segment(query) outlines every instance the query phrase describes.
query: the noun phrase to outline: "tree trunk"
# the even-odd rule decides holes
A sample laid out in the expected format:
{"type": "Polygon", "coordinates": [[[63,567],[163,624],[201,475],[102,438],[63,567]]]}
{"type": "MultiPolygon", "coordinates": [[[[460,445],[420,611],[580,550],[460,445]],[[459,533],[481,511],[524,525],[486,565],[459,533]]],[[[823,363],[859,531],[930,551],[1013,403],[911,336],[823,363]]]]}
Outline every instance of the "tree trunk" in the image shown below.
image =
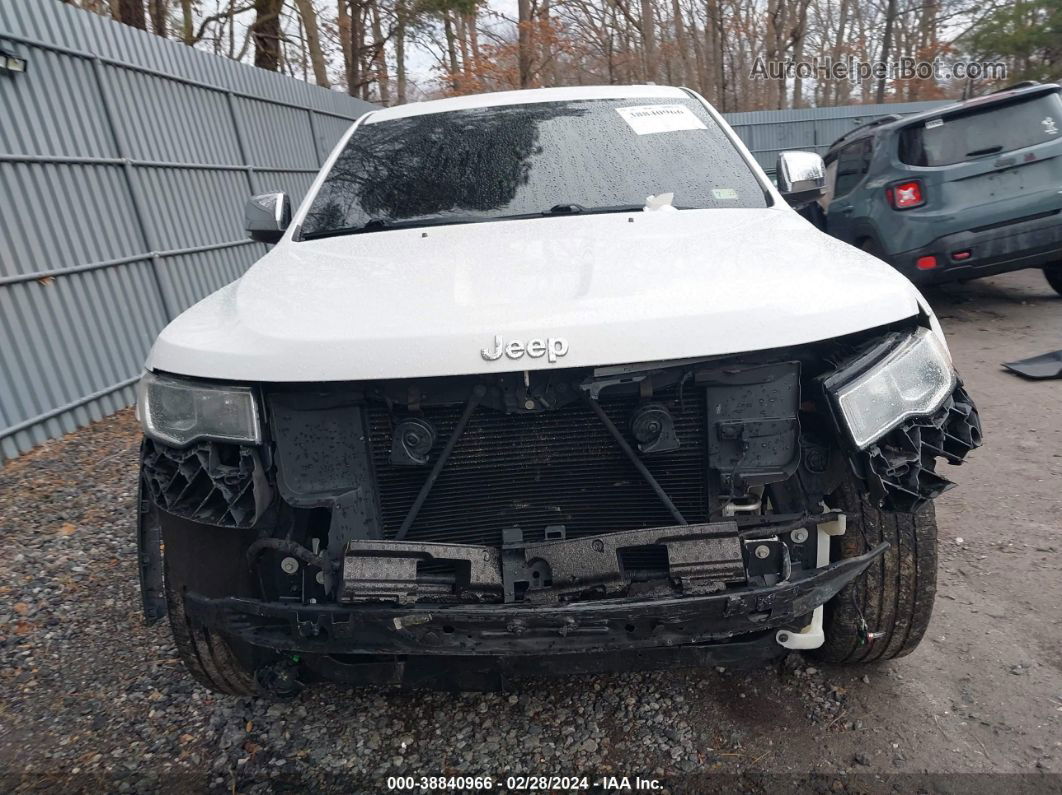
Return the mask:
{"type": "Polygon", "coordinates": [[[542,0],[539,16],[541,22],[539,40],[539,59],[541,64],[540,71],[547,86],[554,86],[558,85],[556,66],[551,49],[554,44],[554,38],[552,34],[551,7],[550,0],[542,0]]]}
{"type": "Polygon", "coordinates": [[[720,112],[724,112],[728,109],[727,96],[728,83],[725,54],[728,50],[726,27],[724,25],[723,15],[721,6],[716,2],[718,25],[716,35],[718,50],[718,92],[720,104],[719,108],[720,112]]]}
{"type": "Polygon", "coordinates": [[[371,101],[372,66],[370,49],[366,44],[366,37],[368,22],[367,8],[365,4],[369,0],[360,0],[352,6],[352,29],[353,47],[357,57],[358,74],[361,98],[367,101],[371,101]]]}
{"type": "Polygon", "coordinates": [[[373,39],[373,64],[380,102],[385,106],[390,105],[390,82],[386,59],[385,43],[383,34],[378,0],[372,0],[371,9],[371,19],[373,39]]]}
{"type": "MultiPolygon", "coordinates": [[[[885,26],[880,61],[887,66],[892,42],[892,33],[896,11],[896,0],[888,0],[886,15],[885,26]]],[[[885,94],[886,82],[886,78],[884,74],[878,79],[876,94],[875,98],[877,103],[883,103],[885,94]]]]}
{"type": "MultiPolygon", "coordinates": [[[[849,0],[840,0],[840,7],[838,17],[838,26],[835,40],[832,51],[832,62],[837,63],[841,58],[843,44],[845,40],[846,30],[848,20],[849,0]]],[[[844,87],[848,81],[834,81],[833,99],[834,103],[838,103],[843,95],[847,95],[847,91],[844,87]]]]}
{"type": "MultiPolygon", "coordinates": [[[[764,56],[769,68],[773,64],[777,64],[773,68],[778,69],[783,59],[785,49],[783,44],[786,24],[786,5],[785,0],[768,0],[767,30],[764,56]]],[[[772,109],[783,109],[785,101],[785,78],[768,79],[766,104],[772,109]]]]}
{"type": "Polygon", "coordinates": [[[304,38],[316,84],[326,88],[330,87],[324,55],[322,50],[316,10],[312,0],[294,0],[304,29],[304,38]]]}
{"type": "Polygon", "coordinates": [[[182,18],[181,39],[184,44],[192,46],[194,42],[193,17],[191,0],[180,0],[181,4],[182,18]]]}
{"type": "Polygon", "coordinates": [[[683,15],[680,7],[679,0],[672,0],[676,46],[679,52],[681,68],[681,73],[678,77],[677,83],[688,85],[694,84],[689,53],[689,48],[686,38],[683,15]]]}
{"type": "Polygon", "coordinates": [[[112,17],[116,20],[122,23],[142,30],[146,30],[146,18],[144,9],[143,0],[111,0],[111,7],[112,17]]]}
{"type": "Polygon", "coordinates": [[[298,27],[298,42],[299,62],[302,72],[302,79],[305,83],[309,81],[309,68],[307,46],[307,42],[304,23],[301,15],[297,17],[298,27]]]}
{"type": "Polygon", "coordinates": [[[466,15],[459,10],[455,10],[455,18],[456,32],[460,53],[462,77],[465,82],[466,90],[472,78],[472,68],[468,38],[468,28],[466,15]]]}
{"type": "Polygon", "coordinates": [[[722,13],[719,0],[706,0],[705,6],[706,14],[705,37],[705,60],[706,80],[704,88],[707,96],[721,112],[725,109],[726,102],[725,93],[725,65],[723,41],[722,13]]]}
{"type": "Polygon", "coordinates": [[[474,7],[469,13],[467,22],[468,28],[471,51],[474,64],[478,67],[481,61],[481,54],[478,36],[478,7],[474,7]]]}
{"type": "MultiPolygon", "coordinates": [[[[793,62],[799,64],[803,61],[807,29],[807,13],[810,0],[798,0],[797,17],[792,35],[793,47],[793,62]]],[[[798,70],[793,82],[792,108],[803,108],[803,80],[798,70]]]]}
{"type": "Polygon", "coordinates": [[[251,29],[255,45],[255,52],[254,63],[256,67],[276,72],[280,67],[280,39],[281,35],[280,18],[282,7],[282,0],[255,0],[254,6],[256,17],[251,29]]]}
{"type": "MultiPolygon", "coordinates": [[[[233,18],[233,12],[235,0],[229,0],[229,13],[227,29],[228,33],[228,58],[236,60],[235,51],[235,24],[233,18]]],[[[241,55],[240,60],[242,60],[242,56],[246,49],[249,36],[245,35],[241,49],[241,55]]]]}
{"type": "Polygon", "coordinates": [[[456,47],[455,35],[449,9],[443,12],[444,26],[444,31],[447,47],[447,51],[449,60],[450,82],[451,89],[456,91],[458,88],[459,65],[456,47]]]}
{"type": "Polygon", "coordinates": [[[531,27],[531,5],[530,0],[518,0],[518,54],[519,88],[528,88],[531,83],[532,46],[531,27]]]}
{"type": "Polygon", "coordinates": [[[355,75],[355,66],[356,62],[353,51],[352,26],[350,13],[349,0],[338,0],[337,13],[337,25],[344,66],[344,73],[348,95],[354,96],[357,89],[355,75]]]}
{"type": "Polygon", "coordinates": [[[404,104],[407,100],[407,81],[405,57],[406,13],[405,0],[396,0],[395,9],[396,16],[395,47],[396,69],[396,99],[398,104],[404,104]]]}
{"type": "Polygon", "coordinates": [[[696,17],[691,18],[691,26],[687,31],[688,40],[692,43],[695,73],[694,80],[694,88],[705,97],[710,96],[709,90],[708,67],[704,50],[704,44],[701,38],[701,33],[696,26],[696,17]]]}
{"type": "Polygon", "coordinates": [[[167,38],[167,26],[168,4],[168,0],[149,0],[149,12],[154,33],[163,38],[167,38]]]}
{"type": "Polygon", "coordinates": [[[646,81],[652,83],[657,82],[658,68],[656,46],[654,13],[652,0],[641,0],[641,7],[640,30],[642,38],[646,81]]]}

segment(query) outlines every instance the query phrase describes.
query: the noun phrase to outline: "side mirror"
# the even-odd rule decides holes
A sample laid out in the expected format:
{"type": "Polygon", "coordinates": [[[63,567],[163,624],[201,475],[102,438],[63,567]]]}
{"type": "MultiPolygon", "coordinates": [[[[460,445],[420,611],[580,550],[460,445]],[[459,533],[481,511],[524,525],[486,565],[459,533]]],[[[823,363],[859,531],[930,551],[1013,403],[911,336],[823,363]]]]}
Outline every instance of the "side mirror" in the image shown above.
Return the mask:
{"type": "Polygon", "coordinates": [[[271,244],[279,241],[290,223],[292,214],[290,200],[286,194],[278,192],[257,195],[250,198],[245,205],[245,228],[252,240],[271,244]]]}
{"type": "Polygon", "coordinates": [[[804,151],[782,151],[778,157],[776,171],[779,192],[792,207],[800,207],[815,201],[822,196],[825,186],[825,166],[822,158],[818,154],[804,151]]]}

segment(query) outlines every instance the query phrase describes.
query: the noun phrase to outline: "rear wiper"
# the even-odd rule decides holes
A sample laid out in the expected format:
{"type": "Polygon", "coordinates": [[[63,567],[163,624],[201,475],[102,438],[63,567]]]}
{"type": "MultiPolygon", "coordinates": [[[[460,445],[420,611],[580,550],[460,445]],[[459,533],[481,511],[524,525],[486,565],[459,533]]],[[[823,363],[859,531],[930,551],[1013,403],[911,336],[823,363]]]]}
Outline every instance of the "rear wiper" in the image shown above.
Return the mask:
{"type": "Polygon", "coordinates": [[[967,152],[965,156],[970,157],[991,154],[1001,151],[1003,147],[1001,145],[997,145],[967,152]]]}

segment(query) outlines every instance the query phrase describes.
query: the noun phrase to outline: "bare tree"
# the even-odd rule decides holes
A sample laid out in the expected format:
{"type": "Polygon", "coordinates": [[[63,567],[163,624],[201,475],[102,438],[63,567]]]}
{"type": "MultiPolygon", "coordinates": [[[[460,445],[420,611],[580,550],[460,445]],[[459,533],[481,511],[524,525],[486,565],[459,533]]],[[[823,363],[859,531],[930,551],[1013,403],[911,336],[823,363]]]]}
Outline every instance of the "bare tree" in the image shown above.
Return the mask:
{"type": "MultiPolygon", "coordinates": [[[[882,42],[880,61],[887,64],[891,53],[892,37],[892,33],[896,15],[896,0],[888,0],[885,22],[885,27],[882,42]]],[[[884,100],[886,82],[886,78],[884,74],[878,80],[876,92],[876,102],[881,104],[884,100]]]]}
{"type": "MultiPolygon", "coordinates": [[[[815,59],[873,61],[912,57],[918,60],[955,57],[971,34],[1004,0],[824,0],[517,0],[515,18],[501,4],[470,0],[63,0],[71,4],[223,55],[294,75],[326,87],[338,82],[352,95],[387,105],[425,96],[548,85],[651,82],[680,83],[698,90],[724,112],[897,99],[913,100],[959,95],[964,86],[940,80],[839,79],[819,76],[810,82],[800,74],[753,75],[751,65],[761,59],[781,64],[815,59]],[[410,72],[415,48],[417,65],[429,61],[429,74],[410,72]]],[[[1034,30],[1042,14],[1014,15],[1024,29],[1034,30]]],[[[1029,63],[1019,53],[1011,57],[1016,70],[1029,63]]]]}
{"type": "MultiPolygon", "coordinates": [[[[798,64],[804,61],[807,27],[807,19],[810,0],[794,0],[795,9],[791,9],[792,26],[790,36],[791,47],[793,54],[793,61],[798,64]]],[[[801,73],[797,72],[793,81],[792,107],[797,108],[803,107],[804,103],[803,94],[803,79],[801,73]]]]}
{"type": "Polygon", "coordinates": [[[193,17],[192,0],[180,0],[182,16],[181,39],[184,44],[191,46],[194,44],[193,31],[193,17]]]}
{"type": "Polygon", "coordinates": [[[304,32],[305,43],[316,84],[323,87],[330,87],[326,64],[319,33],[317,13],[312,0],[295,0],[295,2],[304,32]]]}
{"type": "Polygon", "coordinates": [[[148,0],[148,11],[151,19],[153,32],[157,35],[164,38],[167,37],[168,0],[148,0]]]}
{"type": "Polygon", "coordinates": [[[532,53],[531,20],[531,0],[518,0],[518,52],[519,84],[520,88],[528,88],[531,84],[532,53]]]}
{"type": "Polygon", "coordinates": [[[146,31],[146,18],[143,0],[110,0],[111,16],[118,22],[146,31]]]}
{"type": "Polygon", "coordinates": [[[256,67],[272,71],[278,71],[281,63],[281,36],[280,15],[284,0],[254,0],[254,6],[256,17],[251,30],[255,48],[254,63],[256,67]]]}
{"type": "Polygon", "coordinates": [[[641,13],[640,24],[644,57],[644,68],[647,82],[656,82],[658,78],[658,64],[656,47],[655,17],[653,0],[640,0],[640,9],[641,13]]]}
{"type": "Polygon", "coordinates": [[[386,106],[390,104],[390,81],[386,59],[386,53],[385,49],[387,38],[384,34],[381,20],[380,5],[378,0],[369,0],[373,41],[372,60],[374,76],[377,86],[378,96],[381,103],[386,106]]]}
{"type": "Polygon", "coordinates": [[[404,104],[407,100],[407,83],[405,47],[406,43],[407,15],[406,0],[395,0],[395,6],[396,26],[394,42],[396,65],[396,100],[398,104],[404,104]]]}

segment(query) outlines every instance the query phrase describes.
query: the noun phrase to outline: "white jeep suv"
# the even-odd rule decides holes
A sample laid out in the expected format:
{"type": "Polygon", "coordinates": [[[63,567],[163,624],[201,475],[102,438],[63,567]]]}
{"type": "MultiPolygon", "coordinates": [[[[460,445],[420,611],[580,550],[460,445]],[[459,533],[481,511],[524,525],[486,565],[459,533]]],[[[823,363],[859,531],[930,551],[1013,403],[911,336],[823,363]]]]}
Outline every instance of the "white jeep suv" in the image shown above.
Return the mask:
{"type": "Polygon", "coordinates": [[[932,311],[912,285],[888,265],[818,231],[789,206],[818,196],[822,160],[806,153],[782,153],[777,190],[720,116],[688,89],[643,86],[530,90],[439,100],[368,112],[344,135],[295,214],[282,193],[254,197],[246,210],[251,237],[277,244],[243,276],[182,314],[161,333],[147,361],[137,409],[144,428],[139,529],[142,588],[149,620],[169,614],[180,655],[197,679],[218,691],[287,693],[314,679],[462,688],[496,687],[511,675],[748,662],[803,648],[831,661],[867,662],[905,655],[917,645],[929,620],[935,588],[936,529],[930,501],[950,485],[936,470],[941,459],[955,465],[980,442],[980,426],[932,311]]]}

